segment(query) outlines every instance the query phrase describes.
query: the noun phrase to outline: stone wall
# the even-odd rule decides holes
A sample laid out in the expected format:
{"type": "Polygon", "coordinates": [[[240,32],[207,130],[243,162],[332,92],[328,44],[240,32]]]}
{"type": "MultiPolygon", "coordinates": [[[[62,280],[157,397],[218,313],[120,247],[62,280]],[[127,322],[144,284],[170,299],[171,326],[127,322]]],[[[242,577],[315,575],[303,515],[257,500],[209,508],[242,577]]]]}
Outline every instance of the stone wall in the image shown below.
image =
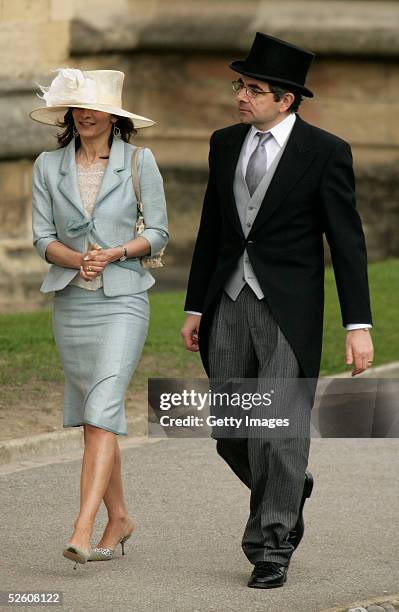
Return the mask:
{"type": "Polygon", "coordinates": [[[316,92],[315,100],[306,100],[300,108],[303,118],[348,140],[353,147],[358,191],[359,209],[364,221],[370,261],[399,255],[399,207],[398,196],[399,124],[395,120],[399,90],[399,4],[392,2],[293,0],[278,5],[274,2],[230,2],[226,0],[170,2],[115,0],[111,3],[97,0],[87,0],[72,12],[70,2],[9,2],[2,0],[0,30],[15,36],[15,46],[7,44],[0,69],[0,177],[2,188],[0,195],[0,308],[15,303],[33,304],[44,299],[36,290],[47,266],[32,252],[30,228],[30,181],[32,161],[40,151],[55,148],[54,130],[27,119],[28,112],[41,102],[34,96],[35,83],[48,84],[51,79],[49,69],[62,65],[84,69],[119,69],[126,73],[124,107],[157,120],[157,125],[139,133],[136,143],[152,147],[164,175],[169,207],[171,241],[168,251],[168,268],[161,271],[160,277],[175,284],[184,280],[194,240],[205,185],[209,136],[213,130],[237,121],[230,83],[234,74],[227,68],[230,61],[244,56],[256,30],[265,31],[314,50],[318,55],[309,75],[309,87],[316,92]],[[18,32],[30,31],[30,53],[20,41],[18,32]],[[16,49],[15,71],[11,60],[12,48],[16,49]],[[44,54],[40,47],[44,42],[49,51],[44,54]]]}
{"type": "Polygon", "coordinates": [[[38,282],[43,274],[43,265],[33,251],[31,240],[31,202],[30,197],[32,158],[38,154],[41,145],[39,137],[31,132],[27,113],[35,102],[32,93],[36,81],[54,67],[67,64],[70,59],[70,28],[73,11],[73,3],[65,0],[0,0],[0,158],[0,308],[13,308],[22,305],[27,308],[40,302],[42,298],[38,293],[38,282]]]}
{"type": "Polygon", "coordinates": [[[67,61],[69,54],[70,26],[73,4],[64,0],[0,0],[0,79],[11,79],[30,77],[34,73],[47,70],[50,66],[67,61]]]}

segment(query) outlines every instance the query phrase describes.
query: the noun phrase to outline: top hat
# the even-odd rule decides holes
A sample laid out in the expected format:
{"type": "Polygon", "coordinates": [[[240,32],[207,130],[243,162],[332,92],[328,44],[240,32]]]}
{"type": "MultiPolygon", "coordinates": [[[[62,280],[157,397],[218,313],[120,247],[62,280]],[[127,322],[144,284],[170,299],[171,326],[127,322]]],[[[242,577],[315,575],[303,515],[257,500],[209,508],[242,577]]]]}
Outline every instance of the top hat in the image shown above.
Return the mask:
{"type": "Polygon", "coordinates": [[[296,91],[307,97],[314,97],[312,91],[305,87],[305,81],[308,70],[315,56],[315,54],[279,39],[259,32],[257,32],[248,56],[245,60],[240,60],[234,61],[230,64],[230,68],[241,74],[255,78],[258,80],[291,86],[296,91]]]}
{"type": "Polygon", "coordinates": [[[130,112],[122,108],[122,88],[125,75],[122,71],[110,70],[102,70],[82,71],[78,69],[64,68],[57,69],[58,75],[54,78],[49,87],[39,86],[43,95],[36,94],[46,102],[46,106],[31,111],[29,116],[36,121],[51,125],[57,125],[64,120],[65,114],[70,107],[83,108],[102,111],[115,115],[132,119],[135,128],[151,127],[156,122],[152,120],[130,112]]]}

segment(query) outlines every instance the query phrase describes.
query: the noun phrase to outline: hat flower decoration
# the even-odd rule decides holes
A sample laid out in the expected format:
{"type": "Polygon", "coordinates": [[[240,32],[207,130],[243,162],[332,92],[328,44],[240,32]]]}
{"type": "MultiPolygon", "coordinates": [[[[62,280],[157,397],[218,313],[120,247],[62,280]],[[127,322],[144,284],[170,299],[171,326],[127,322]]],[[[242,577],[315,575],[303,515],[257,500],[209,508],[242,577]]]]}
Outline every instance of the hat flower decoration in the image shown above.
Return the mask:
{"type": "Polygon", "coordinates": [[[38,86],[41,90],[43,95],[37,94],[37,96],[45,101],[47,106],[63,105],[75,103],[85,103],[96,102],[97,98],[97,88],[96,83],[93,79],[84,76],[81,70],[70,68],[59,68],[51,72],[58,72],[58,74],[49,87],[45,87],[38,84],[38,86]]]}

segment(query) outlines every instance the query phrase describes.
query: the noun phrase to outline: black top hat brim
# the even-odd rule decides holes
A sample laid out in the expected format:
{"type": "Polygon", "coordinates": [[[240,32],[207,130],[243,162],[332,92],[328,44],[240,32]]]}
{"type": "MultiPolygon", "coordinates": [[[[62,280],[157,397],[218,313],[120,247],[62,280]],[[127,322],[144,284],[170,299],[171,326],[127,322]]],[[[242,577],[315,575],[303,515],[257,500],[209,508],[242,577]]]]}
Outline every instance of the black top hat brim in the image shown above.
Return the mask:
{"type": "Polygon", "coordinates": [[[245,61],[238,60],[231,63],[229,67],[236,72],[256,79],[261,81],[273,83],[277,83],[290,86],[295,90],[294,93],[298,92],[303,95],[311,98],[315,96],[312,91],[306,87],[300,84],[284,79],[278,78],[274,76],[254,73],[249,71],[245,69],[245,61]]]}

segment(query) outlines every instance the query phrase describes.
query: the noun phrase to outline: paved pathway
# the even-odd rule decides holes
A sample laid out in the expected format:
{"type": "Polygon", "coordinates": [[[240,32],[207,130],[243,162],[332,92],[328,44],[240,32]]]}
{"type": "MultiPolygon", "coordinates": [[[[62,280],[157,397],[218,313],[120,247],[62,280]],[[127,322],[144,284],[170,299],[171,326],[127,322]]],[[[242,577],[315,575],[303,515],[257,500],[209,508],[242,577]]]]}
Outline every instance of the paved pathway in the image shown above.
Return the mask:
{"type": "MultiPolygon", "coordinates": [[[[399,440],[395,439],[313,439],[311,448],[310,467],[315,477],[315,487],[311,500],[306,503],[306,531],[304,540],[293,558],[285,588],[268,591],[247,589],[246,583],[251,567],[241,551],[240,541],[247,514],[248,492],[217,456],[213,440],[180,440],[140,443],[127,440],[123,455],[124,472],[129,506],[138,523],[136,534],[126,545],[126,556],[110,562],[74,566],[61,556],[62,545],[70,534],[78,503],[80,452],[41,462],[0,468],[1,505],[1,590],[60,590],[64,592],[64,609],[73,612],[100,609],[137,612],[218,611],[316,612],[358,600],[391,595],[399,591],[398,534],[399,483],[399,440]]],[[[98,518],[96,536],[106,520],[103,508],[98,518]]]]}

